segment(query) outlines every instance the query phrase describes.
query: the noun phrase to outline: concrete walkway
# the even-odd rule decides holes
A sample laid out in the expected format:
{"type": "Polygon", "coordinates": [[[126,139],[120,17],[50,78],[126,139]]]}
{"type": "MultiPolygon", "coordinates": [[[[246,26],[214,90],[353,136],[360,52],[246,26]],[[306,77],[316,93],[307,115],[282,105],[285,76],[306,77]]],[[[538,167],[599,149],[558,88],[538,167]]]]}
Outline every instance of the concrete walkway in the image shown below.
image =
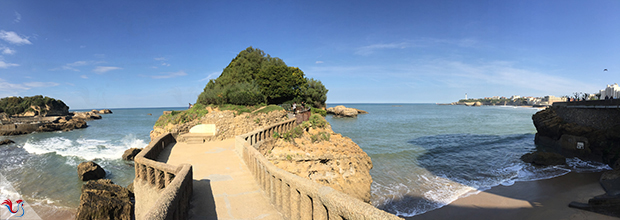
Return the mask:
{"type": "Polygon", "coordinates": [[[281,215],[270,203],[267,197],[262,191],[245,164],[234,151],[235,139],[227,139],[229,140],[209,142],[202,144],[195,144],[177,143],[164,151],[159,159],[171,164],[190,163],[193,167],[193,196],[191,201],[189,215],[191,219],[262,219],[269,220],[284,219],[281,215]]]}

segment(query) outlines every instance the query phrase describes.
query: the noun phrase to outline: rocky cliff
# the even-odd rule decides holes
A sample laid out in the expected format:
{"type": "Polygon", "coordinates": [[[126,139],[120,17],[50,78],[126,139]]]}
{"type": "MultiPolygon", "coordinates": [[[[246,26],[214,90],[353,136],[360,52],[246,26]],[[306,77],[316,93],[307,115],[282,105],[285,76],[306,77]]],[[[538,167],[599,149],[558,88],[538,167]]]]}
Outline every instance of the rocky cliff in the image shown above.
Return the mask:
{"type": "Polygon", "coordinates": [[[535,142],[544,151],[554,151],[568,157],[577,157],[586,160],[591,160],[606,163],[612,166],[620,157],[620,115],[620,111],[616,109],[572,109],[561,107],[550,107],[537,113],[532,116],[533,122],[537,130],[535,142]]]}
{"type": "Polygon", "coordinates": [[[370,190],[372,179],[369,172],[373,165],[369,156],[355,143],[349,138],[333,132],[331,128],[328,124],[323,127],[306,124],[302,124],[289,132],[273,139],[269,139],[263,144],[259,150],[269,160],[276,166],[299,176],[330,187],[366,202],[370,202],[370,190]]]}
{"type": "MultiPolygon", "coordinates": [[[[277,111],[273,111],[266,113],[243,113],[238,115],[235,111],[228,110],[220,111],[220,109],[208,107],[209,113],[199,118],[183,123],[176,124],[174,123],[167,123],[164,125],[155,125],[150,133],[151,140],[165,133],[170,132],[176,135],[184,134],[189,132],[189,129],[198,124],[216,124],[217,133],[211,140],[222,140],[234,137],[254,130],[260,128],[283,121],[288,119],[287,114],[284,110],[277,111]]],[[[159,118],[161,119],[168,116],[163,115],[159,118]]]]}

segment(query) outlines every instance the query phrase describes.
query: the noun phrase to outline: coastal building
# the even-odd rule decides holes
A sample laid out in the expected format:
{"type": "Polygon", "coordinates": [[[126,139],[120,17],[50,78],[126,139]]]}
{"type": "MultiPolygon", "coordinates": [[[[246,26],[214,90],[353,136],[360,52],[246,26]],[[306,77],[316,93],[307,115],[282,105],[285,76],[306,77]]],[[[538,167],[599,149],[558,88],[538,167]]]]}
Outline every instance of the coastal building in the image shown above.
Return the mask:
{"type": "Polygon", "coordinates": [[[553,105],[554,102],[565,102],[566,100],[566,98],[561,97],[557,97],[549,95],[550,96],[546,96],[541,100],[540,104],[542,105],[546,105],[550,106],[553,105]]]}
{"type": "Polygon", "coordinates": [[[609,98],[613,97],[615,99],[620,98],[620,86],[616,83],[612,85],[607,85],[606,89],[600,90],[600,95],[601,93],[600,99],[605,99],[605,97],[609,97],[609,98]]]}
{"type": "Polygon", "coordinates": [[[521,96],[515,95],[514,95],[509,98],[512,100],[513,100],[521,98],[521,96]]]}

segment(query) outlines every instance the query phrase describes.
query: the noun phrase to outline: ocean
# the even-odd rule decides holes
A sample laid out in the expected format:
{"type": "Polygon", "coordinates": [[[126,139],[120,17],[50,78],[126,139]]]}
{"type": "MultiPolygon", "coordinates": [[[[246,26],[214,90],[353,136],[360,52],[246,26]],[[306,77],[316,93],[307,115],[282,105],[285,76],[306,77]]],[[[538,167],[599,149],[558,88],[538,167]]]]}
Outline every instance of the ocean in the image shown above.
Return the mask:
{"type": "MultiPolygon", "coordinates": [[[[140,109],[112,109],[113,114],[104,114],[102,119],[87,122],[88,128],[64,132],[58,131],[15,136],[0,136],[2,140],[6,138],[13,140],[14,144],[0,146],[0,174],[6,178],[6,182],[0,179],[0,199],[12,198],[15,202],[17,194],[11,190],[11,186],[35,211],[44,209],[46,213],[38,213],[42,219],[49,219],[51,215],[57,217],[56,212],[74,213],[79,203],[82,183],[77,174],[77,167],[79,163],[92,160],[101,166],[107,172],[105,177],[122,186],[126,186],[132,182],[135,176],[133,162],[123,161],[121,157],[125,150],[133,147],[142,148],[149,144],[150,138],[149,134],[157,120],[164,110],[182,110],[186,108],[144,108],[140,109]]],[[[74,110],[78,111],[90,111],[88,110],[74,110]]],[[[59,216],[67,216],[66,213],[59,216]]]]}
{"type": "MultiPolygon", "coordinates": [[[[371,203],[375,206],[391,213],[406,217],[417,215],[442,207],[461,197],[477,193],[499,185],[509,186],[518,181],[531,181],[556,177],[571,172],[590,172],[610,169],[606,164],[588,163],[575,158],[567,159],[567,166],[554,166],[537,168],[520,160],[522,155],[535,150],[534,138],[536,131],[531,118],[540,109],[509,106],[486,106],[478,107],[456,106],[447,106],[431,104],[346,104],[345,106],[364,110],[370,112],[354,118],[338,118],[326,116],[335,132],[349,137],[363,149],[372,159],[373,168],[370,172],[373,179],[371,190],[371,203]]],[[[329,108],[338,104],[329,104],[329,108]]]]}
{"type": "MultiPolygon", "coordinates": [[[[358,108],[370,112],[355,118],[339,118],[327,117],[334,131],[349,137],[361,147],[371,157],[374,167],[370,172],[373,179],[371,201],[373,205],[389,212],[403,216],[413,216],[441,207],[459,198],[500,185],[510,185],[517,181],[530,181],[550,178],[572,172],[588,172],[609,169],[607,165],[585,162],[572,158],[568,160],[568,166],[557,166],[537,168],[519,161],[520,156],[535,150],[534,135],[536,131],[530,118],[539,109],[507,106],[485,106],[481,107],[443,106],[432,104],[346,104],[347,107],[358,108]]],[[[124,150],[135,147],[141,148],[146,146],[150,140],[149,133],[158,117],[166,110],[182,110],[186,108],[156,108],[112,109],[113,114],[105,114],[101,120],[88,121],[88,128],[64,132],[37,133],[25,135],[4,137],[17,142],[11,145],[0,146],[0,173],[6,180],[0,179],[0,198],[13,198],[17,193],[37,210],[52,210],[40,215],[43,219],[53,215],[54,210],[74,212],[78,205],[82,183],[77,176],[77,165],[82,162],[93,160],[106,170],[108,178],[119,185],[126,186],[134,180],[133,162],[120,160],[124,150]]]]}

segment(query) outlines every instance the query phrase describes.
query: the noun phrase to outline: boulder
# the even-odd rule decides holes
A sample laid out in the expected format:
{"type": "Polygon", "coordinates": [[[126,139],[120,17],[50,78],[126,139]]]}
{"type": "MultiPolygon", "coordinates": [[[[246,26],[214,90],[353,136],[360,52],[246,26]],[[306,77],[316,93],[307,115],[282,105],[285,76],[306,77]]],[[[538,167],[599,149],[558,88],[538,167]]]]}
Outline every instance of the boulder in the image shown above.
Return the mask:
{"type": "Polygon", "coordinates": [[[98,114],[110,114],[113,112],[109,109],[103,109],[98,111],[97,110],[98,114]]]}
{"type": "Polygon", "coordinates": [[[85,219],[115,219],[130,220],[134,218],[134,205],[131,201],[131,194],[128,189],[115,184],[111,180],[105,179],[99,180],[92,180],[85,183],[82,187],[82,193],[80,197],[80,203],[77,210],[76,219],[80,220],[85,219]]]}
{"type": "Polygon", "coordinates": [[[600,183],[606,192],[607,195],[614,196],[620,196],[620,170],[610,170],[612,171],[607,171],[602,174],[600,179],[600,183]]]}
{"type": "Polygon", "coordinates": [[[526,154],[521,157],[521,160],[527,163],[531,163],[535,165],[545,166],[554,165],[562,165],[566,164],[566,158],[563,156],[557,153],[549,152],[542,152],[536,151],[538,152],[528,153],[526,154]]]}
{"type": "Polygon", "coordinates": [[[132,148],[128,149],[123,153],[122,158],[124,160],[133,161],[136,155],[140,153],[142,149],[143,148],[132,148]]]}
{"type": "Polygon", "coordinates": [[[7,139],[3,139],[5,140],[0,141],[0,145],[7,145],[12,143],[16,143],[14,141],[7,139]]]}
{"type": "Polygon", "coordinates": [[[353,108],[348,108],[342,105],[338,105],[340,106],[332,107],[327,109],[327,114],[332,114],[336,116],[337,117],[357,117],[358,114],[366,114],[367,112],[365,111],[353,108]]]}
{"type": "Polygon", "coordinates": [[[77,169],[78,173],[78,177],[83,181],[94,180],[104,178],[106,174],[105,170],[102,168],[97,164],[91,161],[87,162],[83,162],[78,165],[77,169]]]}

